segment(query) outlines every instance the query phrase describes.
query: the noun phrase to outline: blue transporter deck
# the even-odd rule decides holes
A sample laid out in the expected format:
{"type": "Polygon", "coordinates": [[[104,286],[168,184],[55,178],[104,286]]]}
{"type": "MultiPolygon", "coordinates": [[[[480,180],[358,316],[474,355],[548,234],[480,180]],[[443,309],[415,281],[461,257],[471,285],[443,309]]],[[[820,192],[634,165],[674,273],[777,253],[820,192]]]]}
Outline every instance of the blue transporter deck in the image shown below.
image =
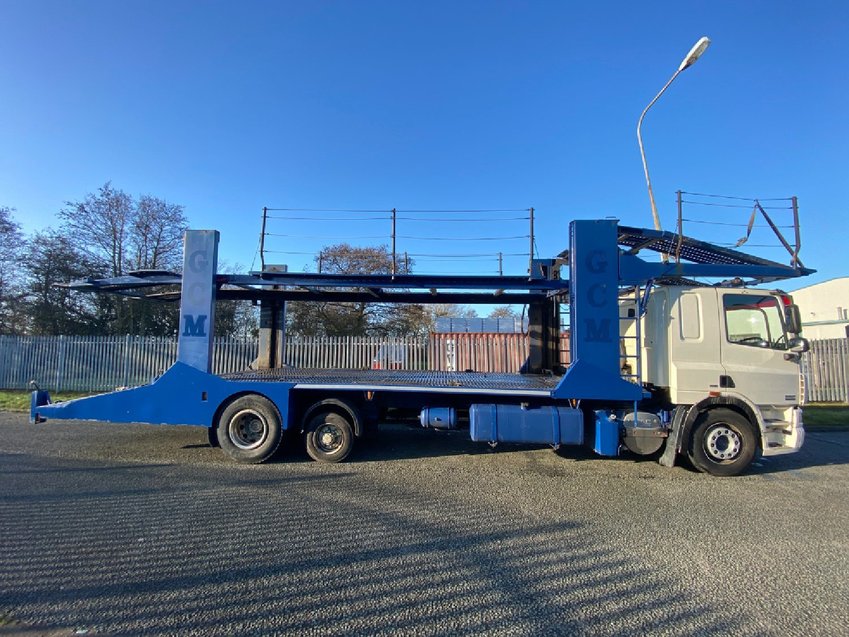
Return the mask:
{"type": "Polygon", "coordinates": [[[222,376],[224,380],[259,382],[284,382],[298,388],[406,392],[427,392],[432,391],[477,394],[528,396],[540,396],[549,397],[562,377],[545,375],[467,372],[384,370],[305,369],[285,367],[276,369],[245,371],[222,376]]]}

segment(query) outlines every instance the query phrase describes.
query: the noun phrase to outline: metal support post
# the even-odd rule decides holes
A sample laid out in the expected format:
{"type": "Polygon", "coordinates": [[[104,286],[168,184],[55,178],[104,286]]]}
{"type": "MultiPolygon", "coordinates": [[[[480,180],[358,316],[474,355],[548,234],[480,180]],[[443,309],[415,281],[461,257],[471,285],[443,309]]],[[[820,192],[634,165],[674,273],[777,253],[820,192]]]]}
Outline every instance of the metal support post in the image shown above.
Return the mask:
{"type": "Polygon", "coordinates": [[[796,196],[791,196],[791,203],[793,214],[793,221],[795,233],[795,249],[792,256],[791,265],[795,267],[799,266],[798,256],[801,246],[800,229],[798,211],[798,201],[796,196]]]}
{"type": "Polygon", "coordinates": [[[263,211],[261,231],[260,242],[260,246],[259,253],[260,251],[261,270],[264,270],[265,266],[264,253],[264,246],[266,233],[267,211],[267,207],[263,207],[263,211]]]}
{"type": "Polygon", "coordinates": [[[396,232],[397,212],[394,207],[391,211],[392,215],[391,220],[391,246],[392,256],[391,273],[394,278],[397,272],[396,237],[396,232]]]}
{"type": "Polygon", "coordinates": [[[683,212],[682,190],[676,191],[677,199],[677,227],[678,237],[676,247],[676,252],[675,257],[676,263],[680,262],[680,252],[683,239],[683,212]]]}
{"type": "MultiPolygon", "coordinates": [[[[260,324],[256,365],[260,369],[275,369],[283,366],[285,362],[285,340],[286,302],[278,299],[261,299],[260,304],[260,324]]],[[[289,268],[285,265],[268,265],[268,272],[287,272],[289,268]]],[[[281,289],[278,285],[272,289],[281,289]]]]}

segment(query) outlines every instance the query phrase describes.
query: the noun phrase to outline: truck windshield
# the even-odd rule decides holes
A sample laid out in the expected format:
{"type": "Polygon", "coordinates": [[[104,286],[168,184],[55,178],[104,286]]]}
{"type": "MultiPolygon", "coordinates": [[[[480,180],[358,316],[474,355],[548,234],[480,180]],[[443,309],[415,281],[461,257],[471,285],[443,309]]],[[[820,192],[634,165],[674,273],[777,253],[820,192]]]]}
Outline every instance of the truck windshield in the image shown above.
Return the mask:
{"type": "Polygon", "coordinates": [[[723,300],[727,335],[728,340],[733,343],[744,345],[777,349],[787,349],[787,340],[782,316],[783,308],[779,299],[772,296],[757,296],[738,294],[726,294],[723,300]]]}

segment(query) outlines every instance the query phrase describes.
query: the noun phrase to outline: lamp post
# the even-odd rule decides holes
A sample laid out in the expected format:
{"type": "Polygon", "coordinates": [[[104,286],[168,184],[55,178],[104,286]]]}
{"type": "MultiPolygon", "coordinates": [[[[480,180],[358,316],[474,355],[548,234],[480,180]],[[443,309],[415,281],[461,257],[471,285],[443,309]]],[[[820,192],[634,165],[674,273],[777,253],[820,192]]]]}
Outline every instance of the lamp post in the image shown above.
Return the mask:
{"type": "MultiPolygon", "coordinates": [[[[641,125],[646,114],[681,72],[693,64],[704,52],[710,44],[710,39],[706,37],[701,37],[691,49],[681,63],[676,71],[663,87],[645,108],[640,117],[637,126],[637,135],[648,191],[655,230],[661,231],[662,229],[653,193],[645,154],[641,134],[641,125]]],[[[664,261],[666,261],[666,255],[664,255],[664,261]]]]}

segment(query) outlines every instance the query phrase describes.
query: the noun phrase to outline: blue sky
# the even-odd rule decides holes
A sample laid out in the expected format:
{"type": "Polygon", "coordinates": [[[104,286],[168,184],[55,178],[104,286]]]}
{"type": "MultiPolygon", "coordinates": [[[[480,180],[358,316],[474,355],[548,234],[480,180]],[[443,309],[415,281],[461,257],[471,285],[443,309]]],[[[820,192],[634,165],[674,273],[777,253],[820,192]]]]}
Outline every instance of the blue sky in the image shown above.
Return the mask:
{"type": "MultiPolygon", "coordinates": [[[[682,74],[649,113],[642,130],[664,228],[674,228],[676,189],[746,197],[800,197],[804,263],[820,272],[787,288],[848,274],[845,246],[849,168],[849,93],[845,72],[849,2],[441,2],[132,2],[53,2],[0,0],[0,204],[17,208],[16,217],[28,232],[58,223],[55,215],[66,200],[78,200],[107,181],[132,194],[152,194],[183,205],[193,227],[221,230],[223,259],[249,267],[256,252],[262,207],[370,209],[523,209],[535,207],[538,254],[549,257],[567,246],[569,219],[615,216],[630,225],[652,225],[635,133],[638,115],[702,34],[714,41],[701,60],[682,74]]],[[[289,252],[309,252],[343,239],[374,244],[390,232],[386,219],[350,222],[344,212],[318,224],[278,220],[270,229],[280,234],[268,247],[289,252]]],[[[477,259],[421,260],[417,271],[494,272],[496,252],[526,252],[528,240],[428,242],[402,239],[398,250],[422,254],[486,254],[477,259]]],[[[487,213],[481,222],[400,221],[398,235],[495,238],[527,235],[526,222],[502,220],[515,215],[487,213]]],[[[725,223],[746,223],[747,209],[700,207],[684,214],[725,223]]],[[[689,234],[731,243],[745,231],[732,226],[692,225],[689,234]]],[[[310,256],[291,254],[276,259],[302,270],[310,256]]],[[[504,259],[508,273],[519,273],[527,258],[504,259]]],[[[758,253],[784,260],[781,251],[764,247],[758,253]]],[[[769,236],[754,235],[751,244],[776,244],[769,236]]]]}

